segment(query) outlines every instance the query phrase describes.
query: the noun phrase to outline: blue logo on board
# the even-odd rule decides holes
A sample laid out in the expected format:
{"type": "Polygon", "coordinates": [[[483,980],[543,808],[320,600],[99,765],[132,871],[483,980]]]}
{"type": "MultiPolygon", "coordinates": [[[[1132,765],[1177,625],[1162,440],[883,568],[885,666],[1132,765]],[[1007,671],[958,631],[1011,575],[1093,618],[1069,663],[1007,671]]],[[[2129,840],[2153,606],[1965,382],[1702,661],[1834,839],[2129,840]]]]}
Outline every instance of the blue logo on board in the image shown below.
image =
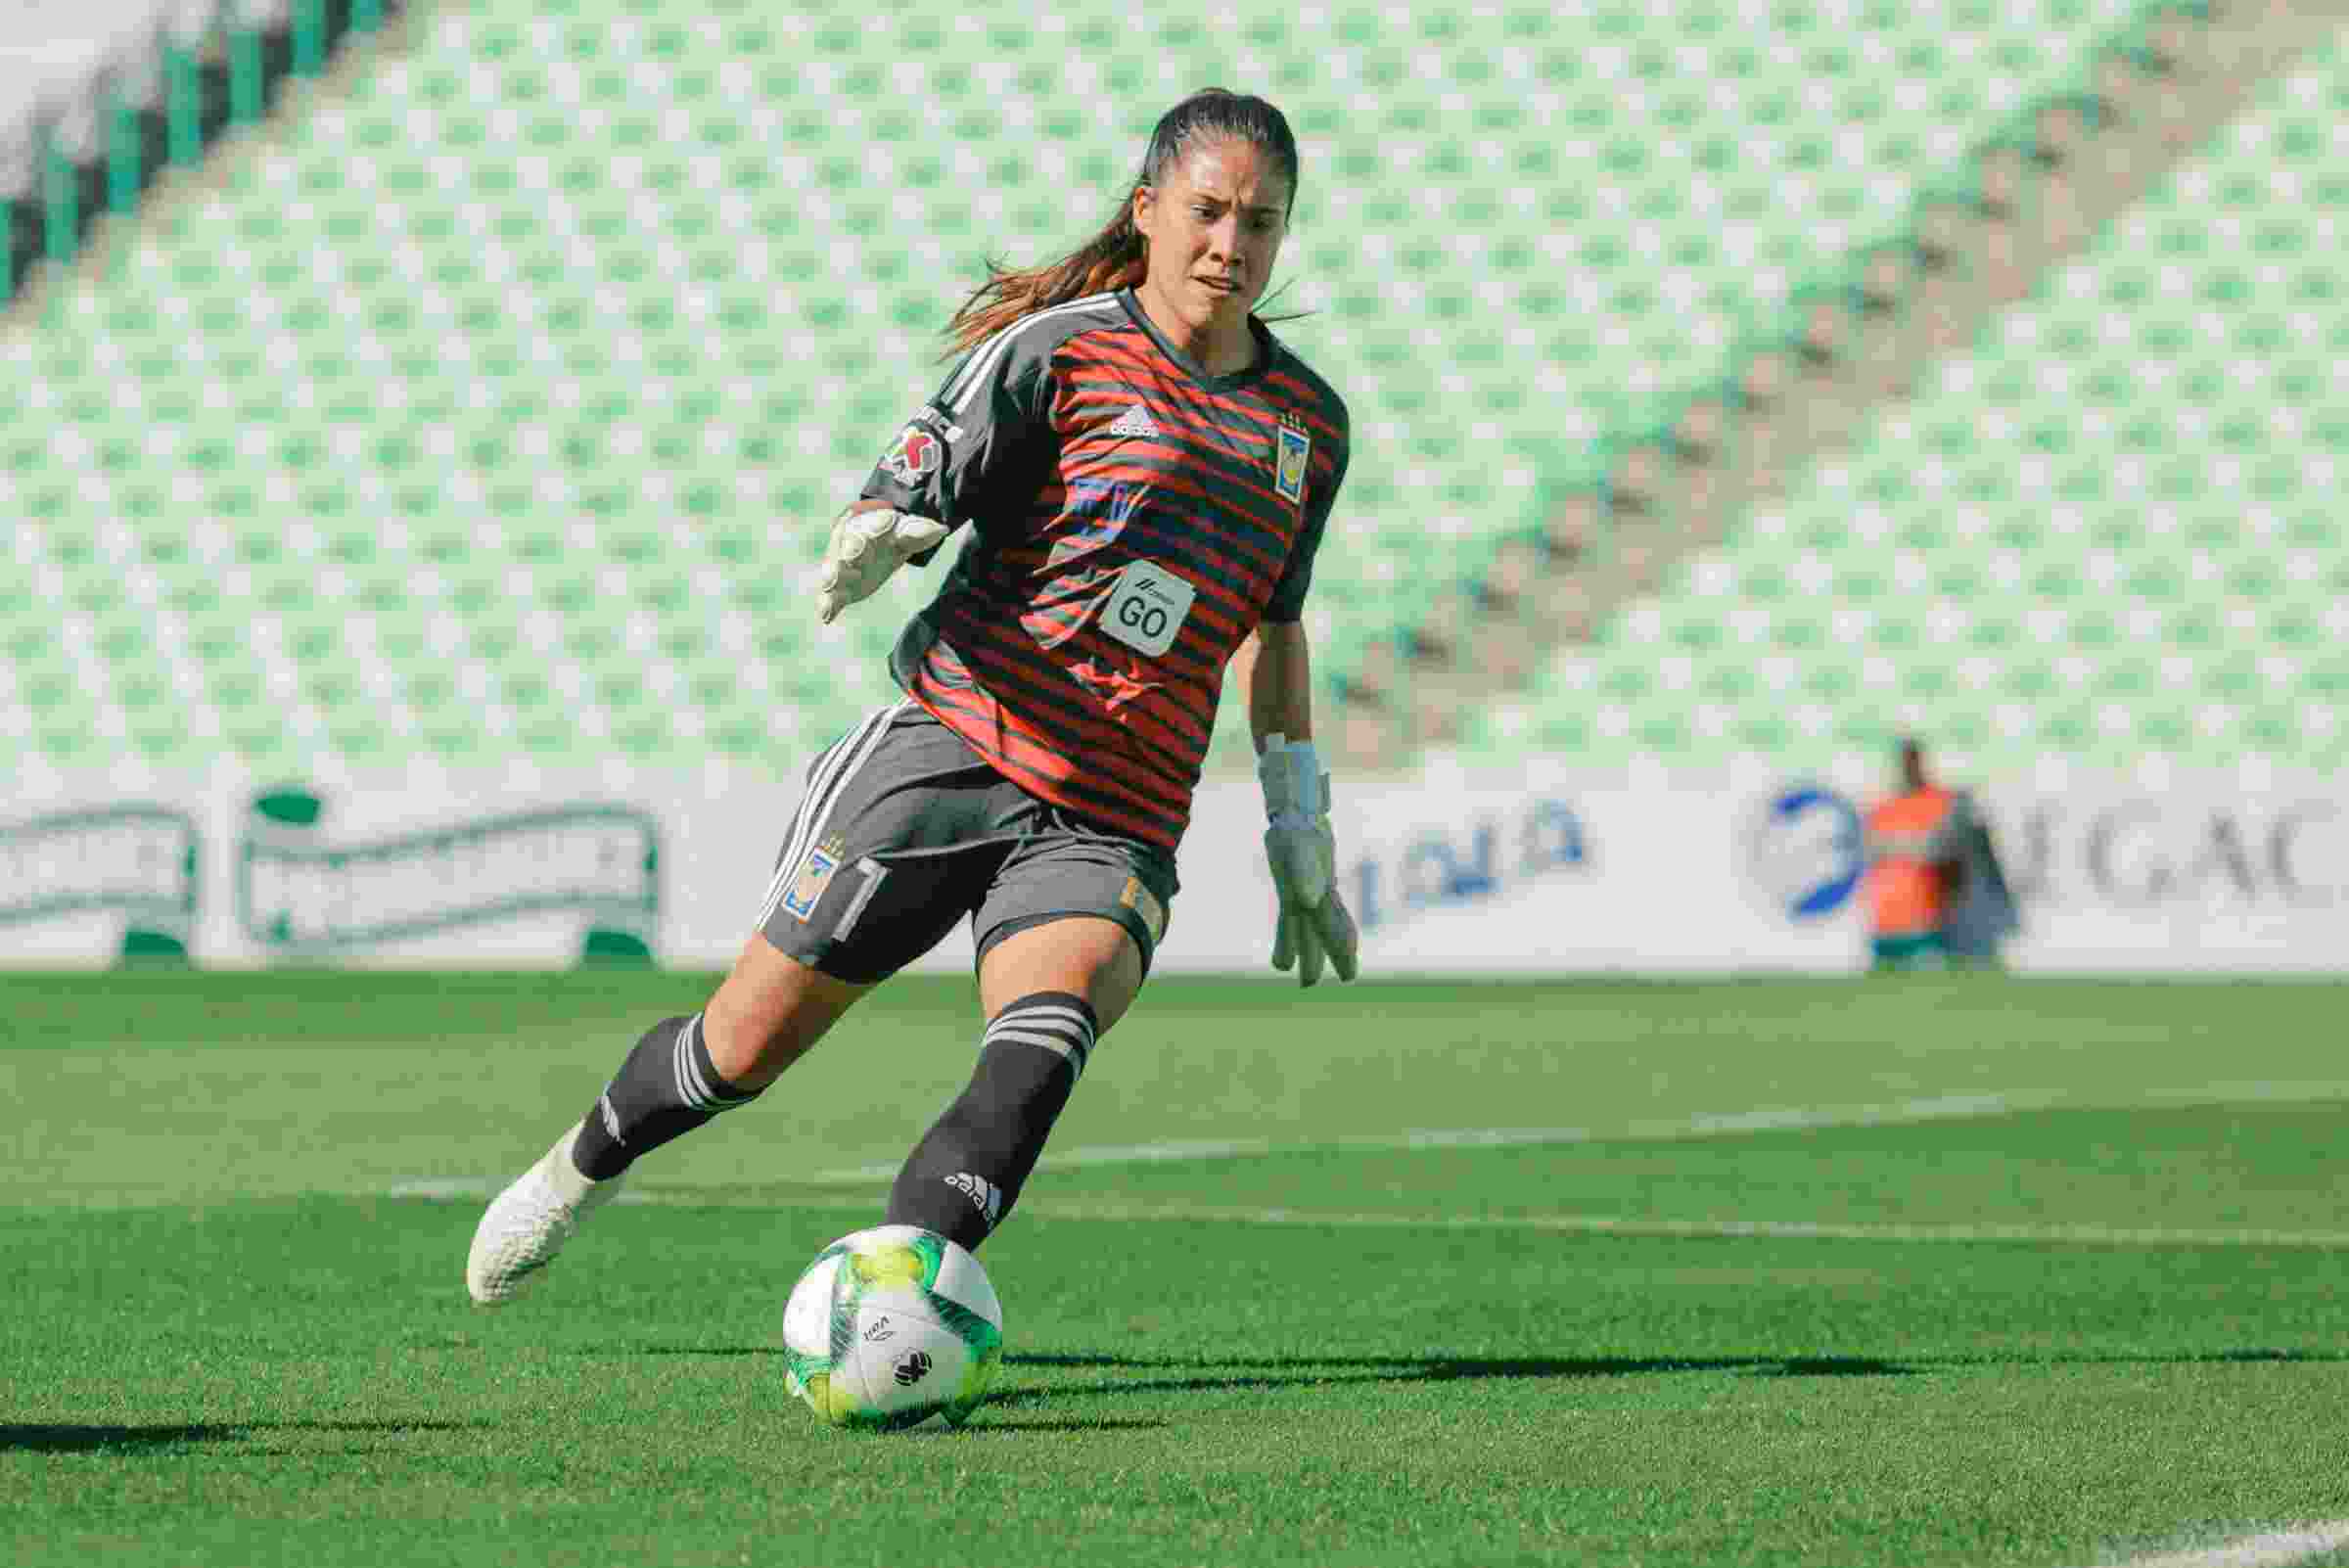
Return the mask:
{"type": "Polygon", "coordinates": [[[1757,896],[1791,921],[1804,922],[1831,916],[1852,899],[1864,870],[1863,824],[1857,806],[1837,791],[1810,784],[1786,786],[1766,799],[1743,826],[1741,849],[1747,884],[1757,896]]]}
{"type": "Polygon", "coordinates": [[[1406,921],[1425,911],[1488,901],[1520,885],[1562,873],[1589,870],[1591,855],[1584,823],[1574,806],[1565,799],[1542,797],[1526,800],[1504,818],[1482,814],[1463,821],[1423,823],[1398,844],[1374,846],[1346,870],[1350,906],[1361,930],[1368,931],[1406,921]]]}

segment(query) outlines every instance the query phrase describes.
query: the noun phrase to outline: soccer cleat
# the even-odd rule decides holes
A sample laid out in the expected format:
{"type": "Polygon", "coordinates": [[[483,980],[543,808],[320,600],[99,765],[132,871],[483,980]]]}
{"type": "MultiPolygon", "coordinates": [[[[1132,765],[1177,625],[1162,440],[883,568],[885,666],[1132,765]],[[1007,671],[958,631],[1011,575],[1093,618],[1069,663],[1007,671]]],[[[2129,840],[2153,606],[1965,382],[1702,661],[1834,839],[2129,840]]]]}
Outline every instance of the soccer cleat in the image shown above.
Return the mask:
{"type": "Polygon", "coordinates": [[[468,1256],[467,1289],[476,1305],[498,1306],[514,1299],[532,1275],[552,1262],[586,1213],[610,1200],[621,1187],[625,1175],[596,1181],[578,1173],[570,1156],[578,1128],[576,1124],[532,1167],[492,1199],[477,1227],[468,1256]]]}

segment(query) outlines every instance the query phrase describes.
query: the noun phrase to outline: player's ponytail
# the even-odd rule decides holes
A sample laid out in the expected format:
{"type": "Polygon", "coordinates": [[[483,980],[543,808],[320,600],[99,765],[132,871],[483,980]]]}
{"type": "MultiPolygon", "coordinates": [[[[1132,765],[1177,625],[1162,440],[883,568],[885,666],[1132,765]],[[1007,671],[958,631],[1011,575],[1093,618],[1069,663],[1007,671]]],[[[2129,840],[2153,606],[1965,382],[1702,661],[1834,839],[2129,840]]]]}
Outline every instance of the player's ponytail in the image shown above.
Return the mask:
{"type": "MultiPolygon", "coordinates": [[[[989,258],[989,279],[974,290],[945,328],[950,353],[965,351],[1028,315],[1078,299],[1139,284],[1146,274],[1145,242],[1132,219],[1131,189],[1108,222],[1087,242],[1059,260],[1028,269],[1010,269],[989,258]]],[[[1281,111],[1260,98],[1209,87],[1169,109],[1155,127],[1132,189],[1157,185],[1193,141],[1234,139],[1255,145],[1271,158],[1288,182],[1289,205],[1293,208],[1300,168],[1297,143],[1281,111]]]]}
{"type": "Polygon", "coordinates": [[[1055,262],[1029,269],[1011,270],[990,257],[986,262],[990,276],[965,301],[945,328],[952,353],[964,352],[1022,318],[1062,302],[1140,283],[1146,268],[1144,240],[1133,222],[1129,200],[1097,234],[1077,250],[1055,262]]]}

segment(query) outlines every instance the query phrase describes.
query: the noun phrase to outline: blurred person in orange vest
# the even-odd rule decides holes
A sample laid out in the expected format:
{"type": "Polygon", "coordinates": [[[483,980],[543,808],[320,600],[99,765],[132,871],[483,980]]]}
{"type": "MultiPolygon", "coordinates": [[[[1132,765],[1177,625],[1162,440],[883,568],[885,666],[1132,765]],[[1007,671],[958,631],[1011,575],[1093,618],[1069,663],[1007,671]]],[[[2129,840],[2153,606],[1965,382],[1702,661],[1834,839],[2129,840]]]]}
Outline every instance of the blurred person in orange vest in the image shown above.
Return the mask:
{"type": "Polygon", "coordinates": [[[1899,781],[1897,792],[1873,807],[1866,815],[1865,902],[1870,930],[1872,966],[1878,970],[1941,969],[1951,963],[1950,917],[1965,889],[1969,861],[1983,839],[1970,798],[1935,784],[1927,774],[1922,745],[1907,738],[1898,750],[1899,781]]]}

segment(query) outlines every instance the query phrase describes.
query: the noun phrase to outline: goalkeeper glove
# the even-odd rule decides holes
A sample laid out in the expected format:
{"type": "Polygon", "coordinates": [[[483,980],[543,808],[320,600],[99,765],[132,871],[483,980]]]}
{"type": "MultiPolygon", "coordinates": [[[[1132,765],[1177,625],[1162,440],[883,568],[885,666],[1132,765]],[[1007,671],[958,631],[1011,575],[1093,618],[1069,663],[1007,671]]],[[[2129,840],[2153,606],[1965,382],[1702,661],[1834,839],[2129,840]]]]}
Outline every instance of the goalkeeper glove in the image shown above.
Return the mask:
{"type": "Polygon", "coordinates": [[[1274,968],[1285,972],[1295,965],[1301,986],[1311,987],[1319,980],[1325,960],[1342,981],[1352,981],[1358,973],[1359,934],[1336,889],[1334,836],[1327,817],[1329,782],[1311,741],[1291,743],[1278,733],[1268,735],[1257,763],[1269,822],[1265,838],[1266,851],[1278,897],[1277,926],[1271,961],[1274,968]]]}
{"type": "Polygon", "coordinates": [[[845,607],[871,596],[902,563],[935,548],[951,530],[931,519],[886,509],[844,512],[832,526],[824,560],[816,580],[818,620],[828,625],[845,607]]]}

